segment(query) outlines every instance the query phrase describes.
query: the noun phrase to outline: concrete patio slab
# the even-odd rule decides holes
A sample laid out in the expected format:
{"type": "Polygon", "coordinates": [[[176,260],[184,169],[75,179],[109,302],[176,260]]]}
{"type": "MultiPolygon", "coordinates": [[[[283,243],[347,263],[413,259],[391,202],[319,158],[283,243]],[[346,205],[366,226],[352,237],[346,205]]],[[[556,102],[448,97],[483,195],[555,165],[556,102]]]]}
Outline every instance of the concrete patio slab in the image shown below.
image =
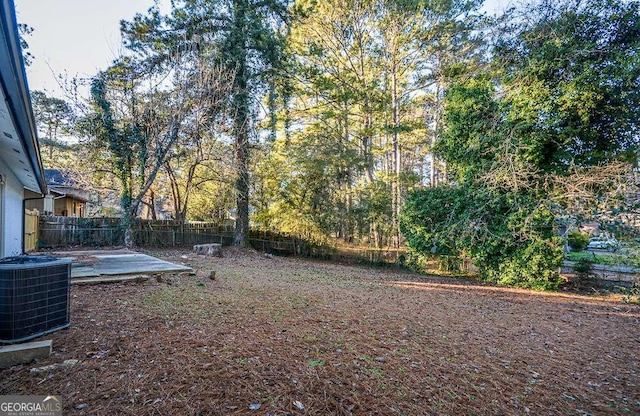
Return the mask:
{"type": "Polygon", "coordinates": [[[103,284],[101,283],[121,283],[134,281],[139,282],[146,281],[152,277],[148,275],[143,275],[136,274],[132,275],[110,276],[84,277],[79,277],[71,279],[71,284],[78,285],[103,284]]]}
{"type": "Polygon", "coordinates": [[[64,252],[52,253],[58,257],[67,258],[71,258],[73,262],[72,264],[71,279],[104,276],[104,275],[115,276],[137,274],[148,274],[168,272],[193,272],[193,269],[187,266],[174,264],[151,256],[126,250],[119,250],[117,251],[92,251],[64,252]]]}

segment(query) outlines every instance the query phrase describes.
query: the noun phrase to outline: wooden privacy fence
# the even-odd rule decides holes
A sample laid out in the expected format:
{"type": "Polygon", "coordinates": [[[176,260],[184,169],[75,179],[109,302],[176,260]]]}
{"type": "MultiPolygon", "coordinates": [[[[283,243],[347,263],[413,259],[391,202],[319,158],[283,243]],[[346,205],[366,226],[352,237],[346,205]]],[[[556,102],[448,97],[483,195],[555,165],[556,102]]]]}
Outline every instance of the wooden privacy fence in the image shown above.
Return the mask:
{"type": "Polygon", "coordinates": [[[39,215],[38,210],[25,210],[25,218],[24,225],[25,223],[24,234],[24,251],[28,252],[36,250],[38,247],[39,215]]]}
{"type": "Polygon", "coordinates": [[[331,258],[337,260],[345,260],[356,259],[366,263],[381,264],[385,263],[394,264],[405,264],[408,255],[406,250],[403,248],[383,248],[383,249],[367,247],[337,246],[331,254],[331,258]]]}
{"type": "Polygon", "coordinates": [[[81,218],[49,216],[41,216],[39,222],[40,232],[38,244],[40,248],[55,248],[75,246],[93,246],[97,247],[122,245],[124,238],[124,232],[120,226],[121,220],[118,218],[81,218]]]}
{"type": "Polygon", "coordinates": [[[198,244],[217,243],[227,246],[232,244],[233,234],[233,229],[211,223],[203,222],[183,222],[167,220],[136,220],[132,227],[133,239],[136,245],[143,247],[168,247],[191,246],[198,244]]]}
{"type": "MultiPolygon", "coordinates": [[[[47,216],[41,216],[39,246],[43,248],[53,248],[77,246],[88,246],[97,247],[122,245],[124,240],[124,229],[119,218],[82,218],[47,216]]],[[[233,239],[233,232],[232,228],[204,222],[184,222],[164,220],[144,220],[136,219],[131,226],[134,245],[142,247],[189,247],[197,244],[218,243],[224,246],[231,246],[233,239]]],[[[285,254],[300,253],[300,247],[296,240],[289,236],[285,236],[273,233],[252,230],[249,234],[249,242],[253,248],[267,252],[275,252],[285,254]]]]}
{"type": "MultiPolygon", "coordinates": [[[[268,231],[249,230],[249,243],[254,249],[268,253],[371,263],[387,263],[402,264],[407,253],[401,249],[382,249],[314,244],[304,240],[268,231]]],[[[39,233],[38,246],[44,248],[122,246],[124,239],[124,232],[120,218],[82,218],[47,216],[41,216],[39,233]]],[[[134,244],[140,247],[190,247],[197,244],[219,243],[224,246],[231,246],[233,239],[233,228],[205,222],[182,222],[167,220],[147,220],[135,219],[131,227],[134,244]]]]}
{"type": "MultiPolygon", "coordinates": [[[[45,248],[50,248],[76,246],[92,246],[97,247],[122,245],[124,240],[124,229],[120,218],[82,218],[47,216],[41,216],[39,246],[45,248]]],[[[232,230],[227,228],[208,223],[183,223],[176,221],[160,221],[135,219],[131,227],[133,240],[135,245],[143,247],[173,247],[209,243],[220,243],[224,245],[230,245],[232,240],[232,230]]]]}

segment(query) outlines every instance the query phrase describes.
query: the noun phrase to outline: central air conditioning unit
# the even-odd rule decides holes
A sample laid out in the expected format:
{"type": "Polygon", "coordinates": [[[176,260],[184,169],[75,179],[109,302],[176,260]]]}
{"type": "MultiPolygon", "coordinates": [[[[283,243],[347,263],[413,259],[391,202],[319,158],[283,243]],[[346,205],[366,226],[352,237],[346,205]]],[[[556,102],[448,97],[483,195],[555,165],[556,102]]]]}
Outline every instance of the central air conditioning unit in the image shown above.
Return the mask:
{"type": "Polygon", "coordinates": [[[70,289],[71,259],[59,259],[51,256],[29,255],[18,256],[0,259],[0,343],[11,344],[26,341],[68,327],[70,323],[70,289]]]}

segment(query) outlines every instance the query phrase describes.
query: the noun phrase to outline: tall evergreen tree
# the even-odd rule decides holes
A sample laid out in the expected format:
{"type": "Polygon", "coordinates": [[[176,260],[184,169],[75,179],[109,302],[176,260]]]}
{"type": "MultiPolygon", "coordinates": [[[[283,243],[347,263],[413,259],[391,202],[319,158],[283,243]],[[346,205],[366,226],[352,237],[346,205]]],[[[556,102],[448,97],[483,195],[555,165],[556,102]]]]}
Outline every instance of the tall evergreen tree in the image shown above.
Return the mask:
{"type": "MultiPolygon", "coordinates": [[[[446,59],[457,51],[463,61],[477,50],[477,43],[473,33],[477,28],[477,1],[445,1],[425,2],[417,0],[340,0],[329,2],[298,0],[293,8],[299,15],[292,26],[289,40],[293,77],[289,113],[296,121],[292,130],[277,139],[285,142],[274,147],[273,159],[286,158],[299,168],[278,183],[272,195],[295,184],[305,189],[309,201],[315,201],[309,194],[317,188],[308,182],[313,179],[331,184],[332,192],[320,198],[323,215],[317,215],[318,204],[278,204],[279,208],[291,207],[290,218],[318,219],[316,225],[327,234],[349,241],[371,243],[379,246],[400,244],[397,218],[406,190],[420,182],[424,171],[424,157],[429,150],[427,114],[431,111],[435,84],[451,60],[446,59]]],[[[262,220],[273,217],[267,204],[262,220]]]]}
{"type": "Polygon", "coordinates": [[[54,168],[59,168],[61,160],[57,160],[58,152],[68,148],[68,143],[61,141],[59,135],[68,136],[72,131],[76,116],[72,106],[65,100],[50,96],[43,91],[35,90],[31,92],[31,99],[39,133],[39,138],[43,159],[47,167],[54,168]]]}

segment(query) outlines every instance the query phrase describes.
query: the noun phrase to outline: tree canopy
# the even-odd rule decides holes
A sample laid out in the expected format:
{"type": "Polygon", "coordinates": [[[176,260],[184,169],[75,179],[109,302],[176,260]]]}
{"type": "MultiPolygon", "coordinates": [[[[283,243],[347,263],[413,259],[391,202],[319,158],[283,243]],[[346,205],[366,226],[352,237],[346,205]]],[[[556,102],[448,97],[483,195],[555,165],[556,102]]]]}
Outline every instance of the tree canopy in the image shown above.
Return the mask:
{"type": "Polygon", "coordinates": [[[133,51],[142,54],[150,68],[170,65],[176,56],[189,57],[205,55],[212,65],[218,65],[233,74],[228,96],[232,125],[230,133],[234,139],[236,175],[235,181],[236,201],[236,230],[233,243],[244,247],[248,243],[250,174],[250,154],[252,129],[256,124],[256,105],[265,85],[274,77],[282,59],[283,27],[287,20],[288,8],[287,1],[277,0],[236,0],[230,1],[216,0],[202,1],[185,0],[172,3],[171,15],[162,16],[156,7],[151,8],[148,15],[137,15],[132,22],[122,22],[122,31],[127,40],[127,46],[133,51]]]}
{"type": "Polygon", "coordinates": [[[605,196],[620,189],[619,183],[626,179],[619,169],[601,167],[626,161],[637,164],[640,139],[637,122],[639,71],[638,3],[582,1],[561,3],[543,2],[520,10],[496,39],[489,71],[456,73],[446,96],[442,140],[435,145],[434,152],[446,162],[451,182],[444,187],[418,191],[411,196],[405,208],[404,231],[412,248],[421,253],[428,253],[427,246],[436,251],[470,256],[486,277],[494,281],[533,287],[554,287],[559,281],[555,272],[562,259],[563,243],[555,232],[558,218],[570,211],[575,214],[580,206],[591,209],[605,196]],[[584,171],[592,175],[592,180],[584,181],[584,171]],[[571,195],[581,190],[579,200],[571,195]]]}
{"type": "Polygon", "coordinates": [[[629,175],[638,165],[640,142],[637,116],[640,112],[640,23],[638,2],[619,0],[540,0],[513,7],[500,16],[486,16],[480,0],[339,0],[328,2],[305,0],[176,0],[165,15],[157,5],[121,24],[126,52],[92,79],[89,104],[82,113],[67,114],[64,104],[33,92],[43,126],[53,140],[73,118],[71,129],[81,132],[100,172],[114,180],[126,218],[169,216],[178,220],[235,220],[234,244],[248,245],[248,226],[292,234],[317,242],[335,241],[378,247],[407,247],[416,261],[435,254],[452,265],[469,257],[485,278],[501,283],[540,288],[555,288],[565,242],[557,230],[565,223],[625,211],[634,184],[629,175]]]}

